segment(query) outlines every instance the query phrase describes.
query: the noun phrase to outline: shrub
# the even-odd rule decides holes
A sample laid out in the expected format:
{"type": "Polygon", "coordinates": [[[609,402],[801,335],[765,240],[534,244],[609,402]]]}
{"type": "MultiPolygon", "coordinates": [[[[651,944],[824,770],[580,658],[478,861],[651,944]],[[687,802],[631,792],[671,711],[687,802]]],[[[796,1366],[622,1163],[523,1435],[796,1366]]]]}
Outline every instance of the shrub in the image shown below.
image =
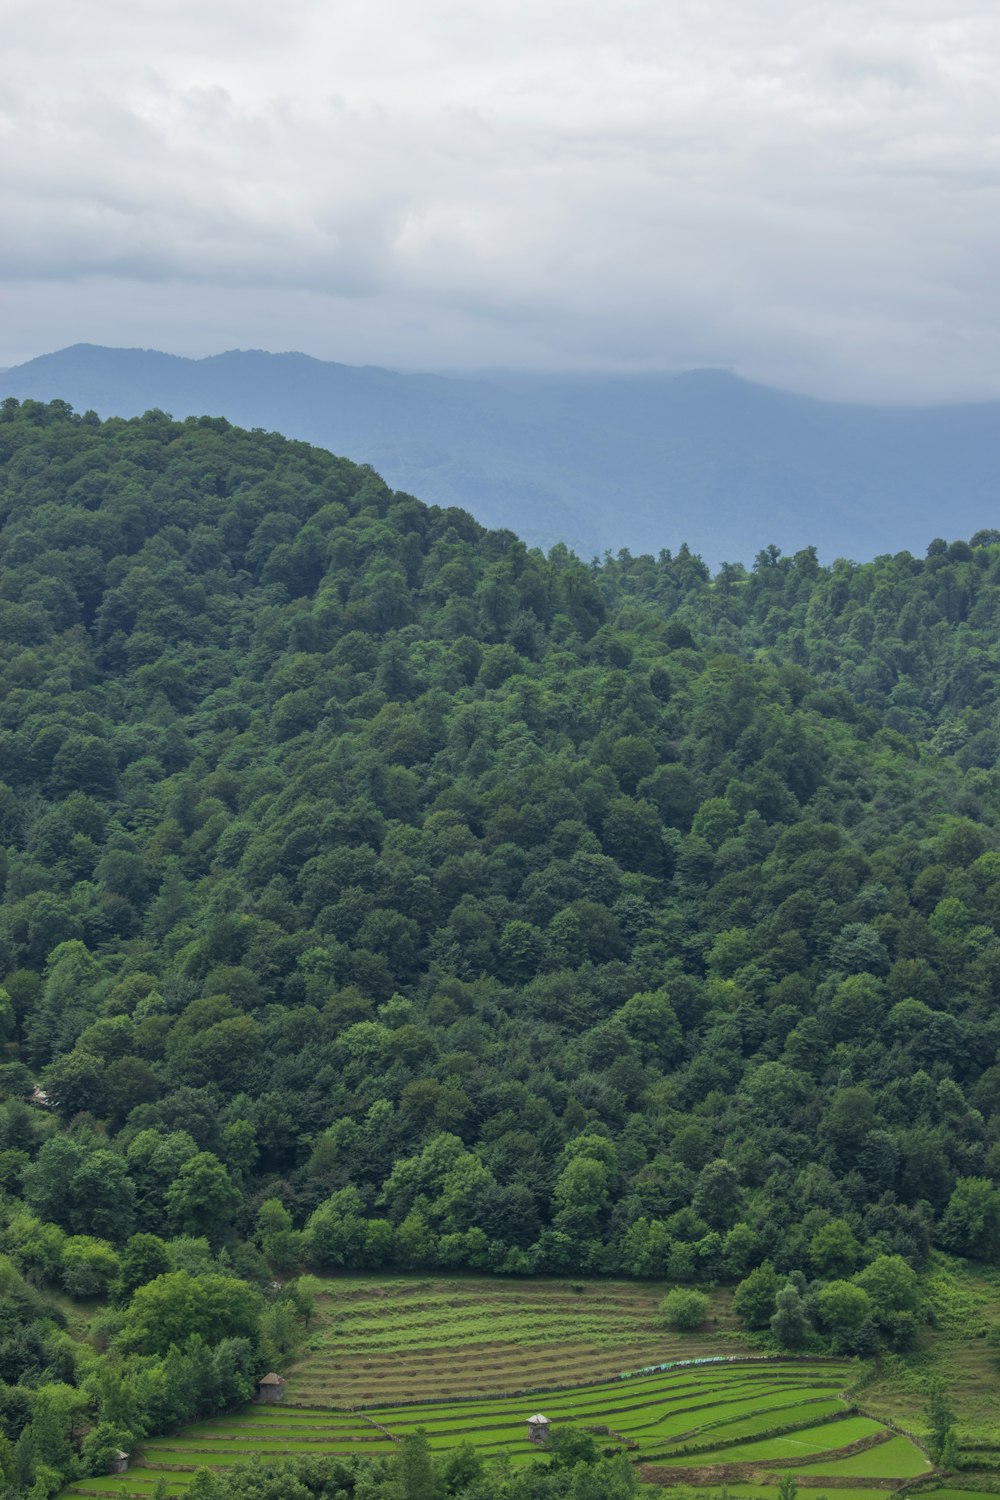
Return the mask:
{"type": "Polygon", "coordinates": [[[659,1312],[665,1324],[676,1330],[691,1330],[700,1326],[706,1319],[710,1305],[708,1296],[694,1289],[678,1287],[668,1292],[661,1302],[659,1312]]]}

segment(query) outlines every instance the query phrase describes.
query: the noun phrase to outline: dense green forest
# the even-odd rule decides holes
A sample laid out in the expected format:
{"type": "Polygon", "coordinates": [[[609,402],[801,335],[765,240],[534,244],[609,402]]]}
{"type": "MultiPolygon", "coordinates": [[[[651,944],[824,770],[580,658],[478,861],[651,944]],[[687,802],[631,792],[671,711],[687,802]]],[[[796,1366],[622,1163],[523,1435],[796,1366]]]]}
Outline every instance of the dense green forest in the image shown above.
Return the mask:
{"type": "Polygon", "coordinates": [[[1000,531],[857,565],[765,550],[752,570],[726,565],[714,578],[689,551],[588,564],[390,490],[373,471],[276,435],[154,412],[130,422],[12,399],[0,407],[0,1042],[0,1469],[10,1495],[52,1493],[77,1463],[99,1470],[114,1447],[247,1398],[255,1378],[294,1347],[309,1309],[308,1272],[379,1266],[660,1277],[682,1286],[733,1281],[746,1325],[787,1348],[907,1349],[921,1316],[915,1280],[933,1245],[984,1262],[1000,1261],[1000,646],[1000,531]],[[107,1300],[91,1343],[73,1337],[70,1297],[107,1300]]]}

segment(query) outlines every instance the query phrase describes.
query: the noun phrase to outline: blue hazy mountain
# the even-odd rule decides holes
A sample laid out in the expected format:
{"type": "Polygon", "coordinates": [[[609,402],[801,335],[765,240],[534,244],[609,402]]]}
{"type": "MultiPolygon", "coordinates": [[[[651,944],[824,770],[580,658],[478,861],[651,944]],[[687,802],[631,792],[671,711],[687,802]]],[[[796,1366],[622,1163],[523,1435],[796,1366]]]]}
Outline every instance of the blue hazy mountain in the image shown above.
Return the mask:
{"type": "Polygon", "coordinates": [[[635,552],[675,548],[685,540],[709,562],[749,560],[769,542],[788,552],[813,543],[826,560],[842,554],[859,560],[907,549],[922,554],[931,537],[964,537],[1000,522],[1000,402],[905,409],[836,403],[780,392],[716,370],[634,376],[540,376],[446,377],[324,362],[301,354],[236,351],[194,361],[154,351],[75,345],[0,373],[0,393],[21,398],[64,399],[80,410],[131,417],[155,406],[176,416],[220,414],[237,424],[280,431],[374,466],[391,484],[432,503],[462,506],[487,525],[510,527],[534,545],[564,541],[585,556],[626,547],[635,552]]]}

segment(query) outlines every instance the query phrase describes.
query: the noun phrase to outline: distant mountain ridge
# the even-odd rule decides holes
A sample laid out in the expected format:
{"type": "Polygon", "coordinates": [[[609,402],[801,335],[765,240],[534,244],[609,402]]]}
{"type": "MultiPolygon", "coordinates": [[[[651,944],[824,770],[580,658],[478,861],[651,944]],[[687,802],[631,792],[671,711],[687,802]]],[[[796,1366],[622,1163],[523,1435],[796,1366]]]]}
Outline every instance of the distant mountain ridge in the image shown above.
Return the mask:
{"type": "Polygon", "coordinates": [[[1000,520],[1000,403],[898,409],[835,403],[780,392],[715,369],[663,375],[571,377],[505,374],[492,378],[408,374],[323,361],[303,354],[232,351],[196,360],[154,351],[80,344],[0,372],[0,396],[67,400],[78,409],[130,417],[156,406],[176,416],[219,414],[241,426],[274,429],[374,466],[389,483],[434,504],[462,506],[488,526],[507,526],[537,546],[564,541],[584,557],[619,548],[655,552],[687,543],[714,565],[724,559],[748,561],[771,541],[788,553],[813,543],[827,561],[840,554],[859,560],[907,549],[922,554],[932,536],[965,537],[1000,520]]]}

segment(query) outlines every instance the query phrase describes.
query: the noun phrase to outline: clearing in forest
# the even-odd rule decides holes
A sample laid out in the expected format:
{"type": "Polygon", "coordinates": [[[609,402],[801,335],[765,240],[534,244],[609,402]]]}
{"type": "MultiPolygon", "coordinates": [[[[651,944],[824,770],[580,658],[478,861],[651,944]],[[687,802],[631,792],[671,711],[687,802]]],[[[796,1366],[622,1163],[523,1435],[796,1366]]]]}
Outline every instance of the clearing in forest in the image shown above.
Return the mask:
{"type": "Polygon", "coordinates": [[[347,1276],[326,1282],[330,1294],[318,1300],[318,1316],[306,1350],[289,1372],[287,1400],[322,1406],[416,1401],[430,1398],[496,1395],[598,1381],[627,1369],[695,1355],[739,1353],[744,1349],[728,1293],[715,1293],[705,1328],[692,1335],[663,1330],[656,1311],[667,1287],[661,1284],[617,1282],[588,1283],[537,1279],[518,1281],[484,1277],[443,1278],[347,1276]]]}
{"type": "Polygon", "coordinates": [[[258,1405],[145,1442],[125,1475],[78,1481],[67,1493],[148,1500],[160,1479],[179,1497],[199,1467],[220,1468],[257,1458],[270,1462],[308,1453],[390,1453],[405,1434],[423,1429],[437,1452],[470,1442],[484,1457],[506,1455],[515,1462],[537,1461],[539,1451],[527,1440],[527,1416],[540,1409],[553,1424],[590,1428],[605,1451],[627,1450],[649,1481],[711,1490],[725,1484],[731,1492],[774,1500],[781,1474],[794,1472],[802,1488],[824,1487],[844,1500],[872,1500],[931,1470],[921,1450],[873,1420],[853,1414],[842,1394],[858,1368],[844,1360],[754,1359],[734,1337],[721,1295],[711,1313],[713,1334],[681,1336],[656,1328],[656,1308],[663,1288],[612,1283],[494,1282],[483,1279],[355,1278],[333,1281],[303,1355],[288,1374],[285,1401],[277,1406],[258,1405]],[[607,1376],[684,1359],[701,1361],[615,1380],[607,1376]]]}

